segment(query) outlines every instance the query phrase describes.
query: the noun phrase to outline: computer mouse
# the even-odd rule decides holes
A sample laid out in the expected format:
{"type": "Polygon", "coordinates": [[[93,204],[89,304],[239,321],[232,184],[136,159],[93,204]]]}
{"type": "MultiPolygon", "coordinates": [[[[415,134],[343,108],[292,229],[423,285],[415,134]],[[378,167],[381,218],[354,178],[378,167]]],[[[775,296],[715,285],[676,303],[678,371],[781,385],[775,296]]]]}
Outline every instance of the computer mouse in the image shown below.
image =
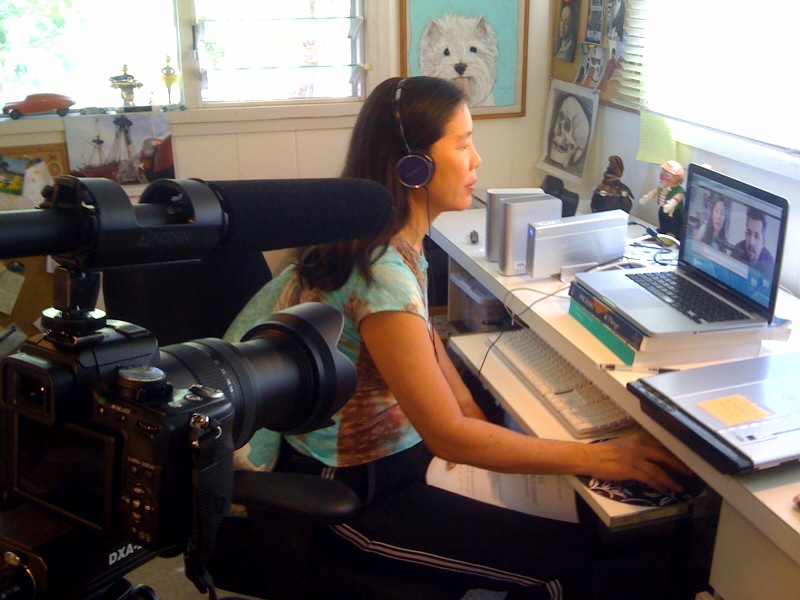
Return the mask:
{"type": "Polygon", "coordinates": [[[670,474],[674,479],[682,484],[684,488],[682,492],[668,491],[658,491],[641,482],[634,480],[610,481],[581,476],[579,478],[584,485],[591,491],[609,499],[640,506],[657,507],[669,506],[686,502],[694,499],[705,490],[706,484],[696,476],[689,477],[670,474]]]}
{"type": "MultiPolygon", "coordinates": [[[[692,500],[701,494],[708,486],[695,474],[686,475],[675,471],[667,470],[668,474],[684,487],[682,492],[666,491],[659,491],[641,482],[634,480],[622,480],[618,481],[602,480],[585,476],[578,476],[579,480],[591,491],[610,499],[634,505],[653,507],[660,507],[674,505],[692,500]]],[[[602,439],[593,441],[592,443],[603,441],[602,439]]]]}

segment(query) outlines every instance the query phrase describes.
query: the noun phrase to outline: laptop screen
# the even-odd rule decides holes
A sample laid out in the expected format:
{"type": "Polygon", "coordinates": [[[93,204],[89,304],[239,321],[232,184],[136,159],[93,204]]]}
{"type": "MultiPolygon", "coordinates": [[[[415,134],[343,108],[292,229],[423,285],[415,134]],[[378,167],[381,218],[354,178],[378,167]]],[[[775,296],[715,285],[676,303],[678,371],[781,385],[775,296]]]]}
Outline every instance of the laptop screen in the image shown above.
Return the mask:
{"type": "Polygon", "coordinates": [[[788,205],[786,200],[768,192],[692,163],[689,167],[686,184],[685,213],[679,259],[682,265],[701,272],[726,287],[731,288],[749,299],[764,314],[772,318],[778,289],[782,252],[788,216],[788,205]]]}

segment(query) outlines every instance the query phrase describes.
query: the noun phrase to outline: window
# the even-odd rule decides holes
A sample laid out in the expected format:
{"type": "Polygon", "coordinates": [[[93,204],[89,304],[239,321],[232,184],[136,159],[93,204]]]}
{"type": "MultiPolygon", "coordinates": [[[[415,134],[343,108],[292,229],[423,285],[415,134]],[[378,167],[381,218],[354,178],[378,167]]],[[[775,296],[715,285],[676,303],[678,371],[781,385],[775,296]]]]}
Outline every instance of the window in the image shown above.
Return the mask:
{"type": "Polygon", "coordinates": [[[197,19],[194,36],[199,66],[203,102],[243,102],[308,98],[347,98],[360,96],[363,58],[359,44],[352,41],[361,39],[363,16],[357,13],[352,0],[313,0],[297,1],[273,0],[257,3],[246,0],[194,0],[197,19]]]}
{"type": "Polygon", "coordinates": [[[620,97],[620,102],[789,150],[797,149],[800,144],[800,117],[793,106],[796,86],[787,67],[787,57],[792,56],[796,37],[795,4],[794,0],[776,0],[765,6],[745,0],[674,0],[667,2],[652,0],[628,0],[626,20],[627,32],[620,97]]]}
{"type": "Polygon", "coordinates": [[[76,101],[75,108],[122,106],[121,90],[115,86],[112,77],[134,79],[134,104],[139,105],[183,104],[191,108],[226,103],[259,103],[305,99],[358,99],[364,95],[364,53],[363,0],[172,0],[138,0],[135,4],[104,0],[0,0],[0,105],[37,92],[56,92],[68,95],[76,101]],[[174,84],[169,88],[164,80],[175,69],[174,84]]]}

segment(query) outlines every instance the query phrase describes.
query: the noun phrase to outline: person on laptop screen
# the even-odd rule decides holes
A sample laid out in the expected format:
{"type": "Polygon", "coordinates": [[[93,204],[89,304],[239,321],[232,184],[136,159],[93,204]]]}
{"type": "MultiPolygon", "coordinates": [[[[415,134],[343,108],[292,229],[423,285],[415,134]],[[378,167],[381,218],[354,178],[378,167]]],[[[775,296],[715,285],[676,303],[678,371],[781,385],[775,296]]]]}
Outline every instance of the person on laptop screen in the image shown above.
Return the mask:
{"type": "Polygon", "coordinates": [[[745,234],[744,239],[737,243],[734,247],[731,255],[735,258],[748,264],[753,268],[757,270],[767,278],[772,279],[775,264],[775,260],[769,249],[764,246],[767,232],[767,220],[763,212],[754,208],[749,208],[747,212],[745,234]]]}
{"type": "Polygon", "coordinates": [[[699,236],[700,241],[726,253],[730,250],[731,246],[728,241],[727,237],[728,217],[728,208],[726,199],[720,195],[715,195],[713,198],[711,214],[699,236]]]}

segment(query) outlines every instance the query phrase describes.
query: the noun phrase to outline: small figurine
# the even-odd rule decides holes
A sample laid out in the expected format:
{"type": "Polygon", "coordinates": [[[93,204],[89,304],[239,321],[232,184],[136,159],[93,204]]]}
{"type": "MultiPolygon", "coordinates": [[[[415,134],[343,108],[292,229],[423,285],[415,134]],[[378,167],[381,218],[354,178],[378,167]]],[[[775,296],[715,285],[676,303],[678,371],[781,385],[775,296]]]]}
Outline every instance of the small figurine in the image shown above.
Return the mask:
{"type": "Polygon", "coordinates": [[[598,212],[621,209],[629,214],[632,207],[633,196],[629,187],[622,183],[620,179],[624,171],[624,163],[619,156],[613,155],[609,157],[609,162],[601,183],[594,189],[591,201],[591,212],[598,212]]]}
{"type": "Polygon", "coordinates": [[[124,107],[130,107],[134,106],[134,91],[144,85],[140,82],[136,81],[134,77],[128,73],[128,67],[126,63],[122,69],[122,74],[109,77],[109,81],[111,82],[111,87],[120,90],[124,107]]]}
{"type": "Polygon", "coordinates": [[[175,69],[170,64],[171,58],[168,54],[166,57],[166,65],[161,70],[162,75],[161,77],[167,89],[168,99],[168,103],[172,105],[171,96],[171,92],[172,86],[178,81],[178,75],[175,69]]]}
{"type": "Polygon", "coordinates": [[[680,232],[683,215],[683,200],[686,192],[682,186],[685,176],[685,169],[676,160],[669,160],[661,165],[658,186],[646,194],[639,200],[639,204],[645,204],[656,198],[658,203],[659,232],[677,237],[680,232]]]}

